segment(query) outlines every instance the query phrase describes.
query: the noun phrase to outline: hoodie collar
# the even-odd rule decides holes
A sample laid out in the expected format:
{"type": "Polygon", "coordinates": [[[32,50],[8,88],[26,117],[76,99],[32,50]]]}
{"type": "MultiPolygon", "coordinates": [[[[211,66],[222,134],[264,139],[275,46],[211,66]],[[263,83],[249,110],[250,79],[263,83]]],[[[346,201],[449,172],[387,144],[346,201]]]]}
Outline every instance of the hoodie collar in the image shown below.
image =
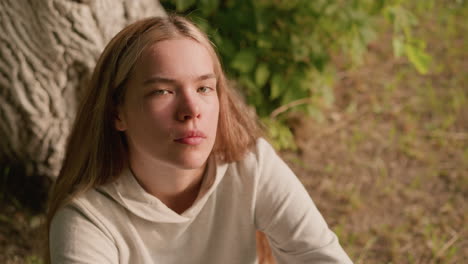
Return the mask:
{"type": "Polygon", "coordinates": [[[207,167],[198,196],[192,206],[180,215],[169,208],[156,197],[146,192],[143,188],[137,181],[130,169],[126,168],[121,174],[115,182],[97,188],[109,195],[121,205],[135,215],[148,221],[162,223],[185,223],[196,217],[201,210],[224,176],[229,165],[225,164],[220,165],[216,162],[215,158],[211,156],[208,161],[207,167]]]}

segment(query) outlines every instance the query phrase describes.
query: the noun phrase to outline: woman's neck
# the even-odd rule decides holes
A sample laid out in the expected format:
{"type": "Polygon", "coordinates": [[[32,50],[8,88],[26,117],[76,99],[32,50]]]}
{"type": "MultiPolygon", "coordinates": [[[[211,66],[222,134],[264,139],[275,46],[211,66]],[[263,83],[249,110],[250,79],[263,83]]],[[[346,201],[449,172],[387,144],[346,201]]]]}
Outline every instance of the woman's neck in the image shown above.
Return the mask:
{"type": "Polygon", "coordinates": [[[156,197],[176,213],[181,214],[193,204],[199,193],[206,167],[206,162],[201,168],[187,170],[166,166],[157,162],[140,162],[130,159],[130,168],[138,182],[145,190],[147,192],[156,197]]]}

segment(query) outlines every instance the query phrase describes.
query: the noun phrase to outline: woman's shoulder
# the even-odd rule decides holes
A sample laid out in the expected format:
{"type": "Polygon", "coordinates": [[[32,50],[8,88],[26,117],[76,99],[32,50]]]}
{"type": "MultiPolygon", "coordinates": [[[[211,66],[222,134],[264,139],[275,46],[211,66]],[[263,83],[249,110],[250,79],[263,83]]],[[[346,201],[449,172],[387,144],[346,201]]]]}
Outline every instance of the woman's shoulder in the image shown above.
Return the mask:
{"type": "Polygon", "coordinates": [[[246,154],[243,159],[229,164],[227,172],[234,175],[239,177],[245,181],[257,181],[265,167],[266,166],[270,166],[271,162],[277,159],[277,155],[275,150],[267,140],[263,138],[260,138],[256,140],[255,144],[246,154]]]}
{"type": "Polygon", "coordinates": [[[277,156],[276,152],[270,143],[264,138],[258,138],[255,143],[255,146],[248,152],[244,158],[236,163],[238,165],[243,166],[260,168],[266,164],[270,159],[277,156]]]}
{"type": "Polygon", "coordinates": [[[64,258],[74,258],[82,260],[88,263],[87,257],[92,257],[94,261],[96,257],[114,257],[115,244],[119,235],[118,228],[115,224],[115,221],[110,221],[113,217],[110,213],[112,210],[112,203],[102,196],[96,189],[92,189],[76,197],[55,213],[51,222],[49,232],[51,258],[58,263],[65,263],[64,258]],[[95,252],[101,251],[107,253],[94,255],[95,252]]]}
{"type": "Polygon", "coordinates": [[[270,151],[274,149],[273,148],[272,146],[265,138],[261,137],[257,139],[255,143],[255,147],[254,152],[257,152],[255,153],[260,154],[266,151],[270,151]]]}
{"type": "Polygon", "coordinates": [[[68,203],[65,206],[58,210],[54,218],[61,219],[61,221],[79,221],[83,220],[91,222],[97,225],[100,225],[115,217],[122,214],[121,209],[113,198],[99,188],[93,188],[76,196],[68,203]]]}
{"type": "Polygon", "coordinates": [[[104,210],[114,206],[116,203],[115,199],[110,196],[106,189],[113,185],[105,186],[100,186],[92,188],[78,195],[72,200],[70,204],[71,206],[85,209],[90,210],[104,210]]]}

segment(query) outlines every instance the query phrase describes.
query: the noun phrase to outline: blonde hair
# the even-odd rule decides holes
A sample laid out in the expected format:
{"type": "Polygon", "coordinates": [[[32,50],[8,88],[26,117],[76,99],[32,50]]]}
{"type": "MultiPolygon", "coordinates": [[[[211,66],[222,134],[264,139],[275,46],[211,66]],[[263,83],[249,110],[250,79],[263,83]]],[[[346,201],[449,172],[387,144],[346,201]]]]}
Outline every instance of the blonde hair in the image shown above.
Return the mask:
{"type": "MultiPolygon", "coordinates": [[[[229,87],[221,66],[219,58],[207,36],[185,18],[174,15],[164,17],[157,17],[140,20],[126,27],[113,38],[100,56],[80,106],[70,135],[65,157],[61,170],[50,195],[47,217],[47,233],[49,230],[52,219],[58,210],[66,205],[76,196],[94,187],[111,182],[117,178],[128,162],[126,139],[123,133],[116,130],[114,124],[117,107],[122,103],[125,96],[126,82],[142,52],[151,45],[159,41],[182,37],[189,38],[201,44],[206,48],[213,59],[217,83],[217,90],[220,108],[218,127],[216,139],[212,153],[220,162],[231,162],[240,160],[246,152],[254,146],[256,140],[262,134],[255,117],[232,88],[229,87]]],[[[47,244],[46,261],[49,262],[50,256],[49,249],[47,244]]]]}

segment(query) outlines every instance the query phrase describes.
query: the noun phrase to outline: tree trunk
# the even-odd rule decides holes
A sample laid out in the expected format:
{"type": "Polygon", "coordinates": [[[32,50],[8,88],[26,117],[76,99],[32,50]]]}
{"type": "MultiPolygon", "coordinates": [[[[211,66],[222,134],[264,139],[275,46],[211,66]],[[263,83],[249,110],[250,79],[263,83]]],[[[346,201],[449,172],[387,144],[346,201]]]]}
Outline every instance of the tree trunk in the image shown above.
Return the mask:
{"type": "Polygon", "coordinates": [[[44,175],[54,178],[58,174],[64,154],[64,150],[83,87],[89,78],[98,56],[112,36],[129,23],[144,17],[166,15],[163,9],[157,0],[5,0],[0,1],[0,162],[24,167],[27,175],[44,175]]]}

